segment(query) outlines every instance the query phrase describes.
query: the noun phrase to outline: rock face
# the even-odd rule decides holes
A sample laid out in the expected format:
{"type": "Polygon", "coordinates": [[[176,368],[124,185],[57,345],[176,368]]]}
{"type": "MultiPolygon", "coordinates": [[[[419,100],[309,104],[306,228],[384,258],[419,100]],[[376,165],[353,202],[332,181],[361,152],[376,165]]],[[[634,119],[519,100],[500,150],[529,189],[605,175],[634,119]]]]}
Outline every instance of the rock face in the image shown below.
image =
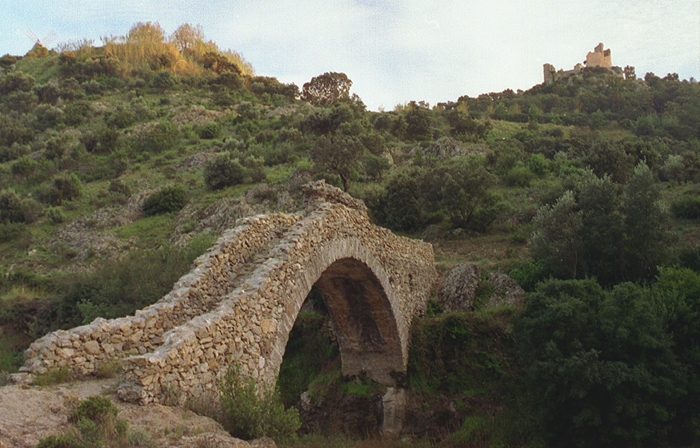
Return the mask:
{"type": "MultiPolygon", "coordinates": [[[[444,312],[468,311],[473,308],[477,293],[482,280],[481,270],[479,266],[474,264],[460,264],[453,268],[442,283],[439,291],[438,300],[444,312]]],[[[491,273],[485,278],[493,290],[487,301],[483,304],[483,308],[493,308],[505,306],[510,307],[517,307],[522,306],[524,302],[525,292],[515,281],[506,274],[491,273]]]]}
{"type": "Polygon", "coordinates": [[[438,300],[444,312],[451,312],[471,310],[475,300],[477,290],[481,281],[481,271],[479,266],[474,264],[460,264],[453,268],[450,273],[441,285],[438,300]]]}
{"type": "Polygon", "coordinates": [[[524,304],[525,292],[512,278],[505,274],[494,273],[490,273],[487,277],[488,282],[495,288],[486,305],[487,308],[492,308],[504,306],[511,307],[519,307],[524,304]]]}
{"type": "Polygon", "coordinates": [[[210,250],[195,261],[193,270],[178,281],[172,291],[155,304],[137,312],[134,316],[112,320],[96,319],[93,323],[67,331],[54,332],[34,342],[26,352],[22,371],[34,374],[64,366],[83,376],[93,375],[105,364],[121,359],[125,380],[119,389],[121,399],[143,403],[184,402],[188,399],[215,394],[221,377],[232,364],[238,364],[243,374],[253,377],[259,384],[275,382],[291,328],[310,289],[315,284],[323,295],[336,329],[344,375],[364,375],[388,386],[396,386],[405,376],[411,319],[424,311],[435,274],[432,245],[395,235],[370,223],[363,203],[322,182],[305,186],[307,213],[262,215],[239,220],[236,228],[226,232],[210,250]]]}

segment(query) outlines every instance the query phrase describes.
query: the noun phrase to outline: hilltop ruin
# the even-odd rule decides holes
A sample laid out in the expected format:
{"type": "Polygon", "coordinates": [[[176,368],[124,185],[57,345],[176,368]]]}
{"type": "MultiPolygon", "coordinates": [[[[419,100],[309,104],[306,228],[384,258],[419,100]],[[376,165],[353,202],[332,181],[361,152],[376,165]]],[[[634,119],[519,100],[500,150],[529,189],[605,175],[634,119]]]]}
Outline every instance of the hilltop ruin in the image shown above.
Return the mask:
{"type": "Polygon", "coordinates": [[[634,78],[634,67],[627,66],[623,70],[620,66],[612,66],[611,49],[604,49],[603,43],[599,43],[592,52],[587,52],[585,62],[576,64],[572,70],[557,70],[552,64],[546,63],[543,65],[544,79],[544,84],[550,84],[556,80],[571,78],[580,76],[585,68],[601,67],[607,69],[611,74],[627,78],[634,78]]]}

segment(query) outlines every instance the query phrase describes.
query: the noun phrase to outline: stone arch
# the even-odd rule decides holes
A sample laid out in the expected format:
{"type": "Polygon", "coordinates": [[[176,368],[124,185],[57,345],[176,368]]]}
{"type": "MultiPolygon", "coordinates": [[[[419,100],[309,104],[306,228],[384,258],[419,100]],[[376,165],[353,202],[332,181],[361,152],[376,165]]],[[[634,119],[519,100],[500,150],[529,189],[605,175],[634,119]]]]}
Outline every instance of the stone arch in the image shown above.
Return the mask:
{"type": "Polygon", "coordinates": [[[372,224],[362,204],[337,189],[321,183],[309,186],[305,213],[301,215],[261,215],[241,221],[238,228],[227,231],[212,249],[199,258],[191,272],[180,279],[173,290],[158,303],[129,317],[106,321],[101,318],[90,324],[67,331],[57,331],[35,342],[27,352],[23,371],[31,374],[65,366],[83,375],[91,375],[106,359],[121,358],[124,374],[118,393],[121,399],[143,403],[166,402],[169,391],[176,390],[179,402],[215,392],[229,366],[234,363],[259,384],[276,382],[291,330],[303,303],[315,283],[323,293],[337,330],[344,374],[366,376],[388,386],[401,385],[407,366],[409,332],[412,319],[424,311],[435,276],[432,245],[402,237],[372,224]]]}
{"type": "Polygon", "coordinates": [[[343,374],[349,376],[366,376],[384,385],[393,386],[401,383],[405,375],[408,351],[407,343],[408,331],[401,331],[401,309],[389,276],[380,263],[357,238],[329,241],[316,251],[312,258],[319,261],[312,268],[304,271],[300,282],[303,286],[296,295],[293,309],[289,317],[280,328],[273,346],[274,355],[269,357],[270,380],[276,380],[292,326],[304,301],[314,284],[322,294],[335,328],[340,351],[343,374]]]}

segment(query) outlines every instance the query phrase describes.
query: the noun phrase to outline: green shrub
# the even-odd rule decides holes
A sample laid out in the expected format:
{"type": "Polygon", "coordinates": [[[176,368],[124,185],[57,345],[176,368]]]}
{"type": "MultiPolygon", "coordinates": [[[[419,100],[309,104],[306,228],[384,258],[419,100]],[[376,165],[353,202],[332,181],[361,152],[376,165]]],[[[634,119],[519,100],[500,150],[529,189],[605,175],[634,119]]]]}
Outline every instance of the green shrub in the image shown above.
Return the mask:
{"type": "Polygon", "coordinates": [[[109,185],[108,190],[110,192],[122,195],[126,197],[130,197],[132,192],[129,186],[119,180],[112,180],[109,185]]]}
{"type": "Polygon", "coordinates": [[[84,446],[75,434],[69,433],[64,434],[56,435],[50,435],[40,440],[39,445],[38,443],[37,448],[83,448],[84,446]]]}
{"type": "Polygon", "coordinates": [[[118,408],[108,399],[101,396],[92,396],[79,402],[69,418],[70,422],[78,428],[78,433],[72,430],[60,435],[52,435],[41,440],[38,447],[49,448],[90,448],[128,446],[128,422],[124,420],[117,420],[118,408]]]}
{"type": "Polygon", "coordinates": [[[14,162],[11,166],[11,170],[12,174],[19,177],[28,178],[36,172],[39,168],[39,164],[35,160],[25,156],[20,158],[14,162]]]}
{"type": "Polygon", "coordinates": [[[99,396],[91,396],[80,402],[76,408],[71,414],[69,421],[76,423],[82,419],[97,420],[103,419],[109,416],[115,416],[118,414],[118,410],[111,400],[105,397],[99,396]]]}
{"type": "Polygon", "coordinates": [[[163,90],[169,89],[175,85],[175,80],[169,71],[164,70],[157,73],[153,78],[151,82],[151,85],[156,88],[163,90]]]}
{"type": "Polygon", "coordinates": [[[49,221],[54,224],[60,224],[66,221],[66,217],[61,208],[55,207],[49,207],[46,215],[49,221]]]}
{"type": "Polygon", "coordinates": [[[201,139],[214,139],[219,137],[221,133],[221,127],[218,123],[214,121],[210,121],[204,125],[199,128],[198,134],[201,139]]]}
{"type": "Polygon", "coordinates": [[[138,149],[142,151],[149,151],[159,153],[174,146],[179,139],[179,131],[177,125],[173,123],[157,123],[149,129],[136,137],[138,149]]]}
{"type": "Polygon", "coordinates": [[[531,181],[535,177],[532,171],[528,167],[524,165],[519,161],[512,169],[508,171],[504,178],[505,183],[510,187],[525,187],[529,186],[531,181]]]}
{"type": "Polygon", "coordinates": [[[671,205],[671,210],[674,216],[678,218],[691,219],[696,220],[700,219],[700,196],[684,195],[674,200],[671,205]]]}
{"type": "Polygon", "coordinates": [[[203,174],[205,183],[210,189],[217,190],[227,187],[243,183],[245,178],[245,169],[234,155],[230,153],[219,154],[215,159],[208,162],[205,167],[203,174]]]}
{"type": "Polygon", "coordinates": [[[16,240],[26,232],[29,230],[25,222],[18,222],[16,223],[0,223],[0,243],[10,242],[16,240]]]}
{"type": "Polygon", "coordinates": [[[182,186],[174,186],[164,188],[148,197],[144,203],[143,210],[146,216],[151,216],[168,213],[173,213],[182,209],[187,204],[187,192],[182,186]]]}
{"type": "Polygon", "coordinates": [[[41,207],[33,199],[29,198],[22,199],[14,190],[0,190],[0,223],[32,223],[36,221],[41,207]]]}
{"type": "Polygon", "coordinates": [[[250,440],[266,436],[270,437],[279,442],[296,438],[296,432],[302,425],[296,408],[285,409],[280,397],[279,391],[270,389],[257,391],[255,379],[241,375],[238,366],[233,366],[228,371],[222,381],[220,396],[225,415],[225,428],[235,437],[250,440]]]}
{"type": "Polygon", "coordinates": [[[41,199],[54,206],[63,204],[64,202],[80,198],[82,196],[83,190],[82,183],[75,173],[63,173],[54,177],[53,184],[48,190],[41,193],[41,199]]]}
{"type": "Polygon", "coordinates": [[[32,384],[39,386],[47,386],[51,385],[64,383],[72,381],[74,377],[74,372],[67,367],[62,367],[58,368],[49,369],[46,373],[35,376],[32,382],[32,384]]]}

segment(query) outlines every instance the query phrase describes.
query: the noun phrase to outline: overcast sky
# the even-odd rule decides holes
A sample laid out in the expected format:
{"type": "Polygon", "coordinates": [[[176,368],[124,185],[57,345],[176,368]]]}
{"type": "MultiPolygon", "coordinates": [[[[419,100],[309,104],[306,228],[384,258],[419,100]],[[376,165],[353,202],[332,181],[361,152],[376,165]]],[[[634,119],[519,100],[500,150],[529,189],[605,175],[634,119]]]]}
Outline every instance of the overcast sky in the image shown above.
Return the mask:
{"type": "Polygon", "coordinates": [[[510,88],[524,90],[542,82],[542,63],[552,63],[556,68],[570,69],[600,42],[612,50],[613,65],[634,66],[639,77],[650,71],[660,76],[677,72],[682,79],[700,79],[700,1],[696,0],[431,0],[215,0],[198,2],[190,0],[0,0],[0,54],[25,54],[32,46],[27,29],[41,38],[56,33],[51,46],[70,39],[89,38],[100,44],[100,36],[125,35],[135,22],[156,21],[170,34],[182,23],[201,24],[207,38],[214,40],[221,48],[237,51],[252,64],[257,74],[277,77],[280,81],[300,85],[325,71],[345,72],[353,82],[352,92],[358,94],[370,109],[392,109],[397,104],[419,99],[433,104],[510,88]]]}

